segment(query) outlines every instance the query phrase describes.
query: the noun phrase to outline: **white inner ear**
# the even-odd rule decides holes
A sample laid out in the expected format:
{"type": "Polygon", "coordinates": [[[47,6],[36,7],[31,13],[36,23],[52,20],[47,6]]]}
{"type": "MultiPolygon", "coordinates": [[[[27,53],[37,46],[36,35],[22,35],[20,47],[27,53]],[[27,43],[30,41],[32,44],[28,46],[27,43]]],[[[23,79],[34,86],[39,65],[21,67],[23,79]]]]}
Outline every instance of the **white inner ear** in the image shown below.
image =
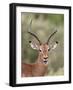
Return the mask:
{"type": "Polygon", "coordinates": [[[57,47],[58,43],[55,43],[52,47],[52,49],[55,49],[57,47]]]}
{"type": "Polygon", "coordinates": [[[36,44],[31,42],[30,44],[32,48],[38,50],[38,45],[36,44]]]}

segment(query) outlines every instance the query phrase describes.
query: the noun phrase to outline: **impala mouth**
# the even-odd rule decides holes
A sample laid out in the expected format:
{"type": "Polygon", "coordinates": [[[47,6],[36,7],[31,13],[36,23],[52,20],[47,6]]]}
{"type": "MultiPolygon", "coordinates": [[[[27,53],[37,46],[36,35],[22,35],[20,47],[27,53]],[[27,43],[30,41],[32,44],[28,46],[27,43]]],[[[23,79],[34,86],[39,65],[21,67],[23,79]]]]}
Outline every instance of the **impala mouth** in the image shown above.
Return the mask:
{"type": "Polygon", "coordinates": [[[48,63],[48,60],[46,59],[42,61],[46,64],[48,63]]]}

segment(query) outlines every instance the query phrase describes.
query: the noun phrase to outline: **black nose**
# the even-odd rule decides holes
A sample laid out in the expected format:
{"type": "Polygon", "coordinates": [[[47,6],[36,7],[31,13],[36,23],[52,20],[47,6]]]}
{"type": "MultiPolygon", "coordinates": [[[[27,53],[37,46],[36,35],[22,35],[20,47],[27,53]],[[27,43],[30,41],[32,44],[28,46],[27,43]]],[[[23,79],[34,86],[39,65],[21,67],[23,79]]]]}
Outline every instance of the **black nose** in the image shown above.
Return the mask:
{"type": "Polygon", "coordinates": [[[47,59],[49,57],[44,57],[44,59],[47,59]]]}

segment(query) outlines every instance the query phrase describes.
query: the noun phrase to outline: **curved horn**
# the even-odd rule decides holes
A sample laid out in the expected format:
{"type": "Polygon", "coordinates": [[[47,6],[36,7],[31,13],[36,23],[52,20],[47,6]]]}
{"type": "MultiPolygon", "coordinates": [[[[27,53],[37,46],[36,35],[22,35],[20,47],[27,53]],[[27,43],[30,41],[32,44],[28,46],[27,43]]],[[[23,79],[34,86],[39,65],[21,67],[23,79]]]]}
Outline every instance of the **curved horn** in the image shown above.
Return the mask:
{"type": "Polygon", "coordinates": [[[47,45],[48,43],[51,38],[57,31],[57,29],[55,32],[50,35],[47,41],[47,45]]]}
{"type": "Polygon", "coordinates": [[[40,40],[39,39],[35,34],[31,32],[31,28],[32,20],[31,20],[29,25],[29,29],[28,33],[35,37],[39,42],[41,44],[40,40]]]}
{"type": "Polygon", "coordinates": [[[29,25],[29,29],[28,33],[35,37],[39,42],[41,45],[41,43],[38,37],[33,33],[31,33],[31,30],[32,18],[29,25]]]}
{"type": "Polygon", "coordinates": [[[34,33],[29,32],[27,32],[33,36],[39,41],[39,42],[41,46],[41,43],[39,39],[34,33]]]}

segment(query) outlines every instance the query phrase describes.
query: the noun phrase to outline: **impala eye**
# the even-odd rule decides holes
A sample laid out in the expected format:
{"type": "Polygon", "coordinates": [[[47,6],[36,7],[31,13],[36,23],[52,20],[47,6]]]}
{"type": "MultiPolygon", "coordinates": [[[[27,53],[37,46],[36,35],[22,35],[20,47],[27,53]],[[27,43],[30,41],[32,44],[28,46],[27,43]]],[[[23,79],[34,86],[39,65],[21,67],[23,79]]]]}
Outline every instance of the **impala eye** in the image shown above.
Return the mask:
{"type": "Polygon", "coordinates": [[[43,50],[40,49],[39,51],[41,52],[43,50]]]}
{"type": "Polygon", "coordinates": [[[50,51],[50,48],[48,48],[48,51],[50,51]]]}
{"type": "Polygon", "coordinates": [[[40,50],[39,50],[40,52],[42,51],[40,50]]]}

